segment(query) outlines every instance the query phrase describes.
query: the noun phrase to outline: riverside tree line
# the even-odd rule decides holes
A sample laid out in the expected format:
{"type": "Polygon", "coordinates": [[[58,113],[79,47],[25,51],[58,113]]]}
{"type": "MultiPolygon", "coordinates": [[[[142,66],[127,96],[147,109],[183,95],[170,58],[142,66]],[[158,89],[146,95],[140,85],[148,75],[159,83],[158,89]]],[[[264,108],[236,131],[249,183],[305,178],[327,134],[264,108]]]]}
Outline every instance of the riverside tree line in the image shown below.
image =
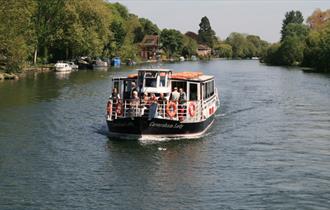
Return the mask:
{"type": "Polygon", "coordinates": [[[139,44],[143,39],[145,35],[160,35],[160,51],[166,58],[175,58],[181,56],[189,57],[196,54],[197,49],[201,44],[210,48],[213,57],[234,58],[246,58],[259,57],[267,63],[278,65],[302,65],[314,67],[321,69],[328,69],[329,51],[329,12],[316,11],[307,21],[308,25],[303,25],[303,18],[300,12],[288,12],[283,22],[281,42],[271,45],[258,36],[238,33],[231,33],[224,41],[217,37],[207,17],[202,18],[197,33],[189,31],[184,34],[174,29],[159,29],[156,24],[145,18],[141,18],[129,12],[126,7],[118,3],[110,3],[104,0],[19,0],[0,0],[0,70],[11,71],[17,71],[34,64],[46,64],[59,60],[72,59],[82,56],[111,58],[119,55],[123,59],[139,60],[139,44]]]}
{"type": "Polygon", "coordinates": [[[311,16],[307,18],[306,24],[304,24],[304,19],[300,11],[293,11],[287,12],[282,24],[281,35],[281,39],[279,43],[272,44],[268,49],[262,59],[267,63],[274,65],[281,65],[292,66],[297,65],[314,68],[320,71],[330,71],[330,10],[323,11],[316,9],[311,16]]]}
{"type": "Polygon", "coordinates": [[[34,64],[46,64],[60,60],[76,58],[80,56],[101,57],[109,57],[120,56],[123,60],[128,59],[139,60],[139,44],[146,35],[159,35],[161,52],[168,58],[174,58],[180,56],[189,57],[196,54],[199,43],[211,47],[213,56],[246,58],[261,55],[265,50],[267,43],[256,36],[233,33],[225,40],[218,39],[207,17],[202,18],[198,33],[190,32],[183,34],[179,31],[174,29],[159,29],[156,24],[147,19],[139,17],[129,12],[126,7],[118,3],[112,3],[102,0],[19,0],[0,0],[0,69],[8,71],[17,71],[34,64]]]}

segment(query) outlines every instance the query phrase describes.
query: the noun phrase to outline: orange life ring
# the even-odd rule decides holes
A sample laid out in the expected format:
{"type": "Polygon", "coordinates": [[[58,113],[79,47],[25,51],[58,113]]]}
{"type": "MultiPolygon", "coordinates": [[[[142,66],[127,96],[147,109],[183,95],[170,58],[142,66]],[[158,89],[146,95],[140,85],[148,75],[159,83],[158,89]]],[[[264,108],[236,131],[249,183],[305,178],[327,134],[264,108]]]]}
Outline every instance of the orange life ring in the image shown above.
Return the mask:
{"type": "Polygon", "coordinates": [[[167,103],[166,108],[166,114],[171,118],[169,119],[173,119],[176,115],[177,111],[177,108],[176,103],[175,103],[172,101],[171,101],[167,103]]]}
{"type": "Polygon", "coordinates": [[[107,102],[107,107],[106,112],[107,110],[107,115],[110,115],[112,112],[112,102],[110,101],[107,102]]]}
{"type": "Polygon", "coordinates": [[[121,116],[123,113],[123,108],[121,103],[119,101],[116,106],[116,112],[118,116],[121,116]]]}
{"type": "Polygon", "coordinates": [[[189,114],[191,117],[195,116],[196,112],[196,104],[192,102],[189,104],[189,110],[188,108],[189,114]]]}

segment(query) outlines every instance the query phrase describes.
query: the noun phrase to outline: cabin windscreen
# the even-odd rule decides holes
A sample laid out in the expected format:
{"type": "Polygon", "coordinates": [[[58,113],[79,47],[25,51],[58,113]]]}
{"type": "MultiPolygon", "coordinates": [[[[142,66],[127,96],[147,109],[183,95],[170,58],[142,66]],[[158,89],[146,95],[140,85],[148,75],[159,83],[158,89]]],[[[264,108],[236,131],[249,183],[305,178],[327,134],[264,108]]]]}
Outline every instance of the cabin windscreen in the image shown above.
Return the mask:
{"type": "Polygon", "coordinates": [[[193,101],[197,101],[198,99],[198,94],[197,92],[198,88],[196,83],[190,83],[189,88],[189,100],[193,101]]]}
{"type": "Polygon", "coordinates": [[[212,81],[205,82],[203,86],[203,98],[204,100],[214,95],[214,80],[210,80],[212,81]]]}

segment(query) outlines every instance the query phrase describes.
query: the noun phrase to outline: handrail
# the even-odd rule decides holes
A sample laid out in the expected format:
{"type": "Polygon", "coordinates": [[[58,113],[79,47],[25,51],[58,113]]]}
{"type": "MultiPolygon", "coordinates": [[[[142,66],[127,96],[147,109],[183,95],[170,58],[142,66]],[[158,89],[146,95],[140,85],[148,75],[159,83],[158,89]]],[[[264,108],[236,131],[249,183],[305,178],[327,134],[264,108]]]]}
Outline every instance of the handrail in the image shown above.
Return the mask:
{"type": "Polygon", "coordinates": [[[150,118],[157,118],[173,120],[184,122],[195,122],[204,119],[207,114],[206,110],[216,101],[216,97],[212,96],[205,101],[199,100],[183,101],[183,102],[167,100],[162,101],[152,100],[145,101],[142,99],[122,99],[114,100],[110,99],[110,103],[112,104],[112,110],[110,114],[108,114],[108,119],[129,118],[139,117],[150,118]],[[150,113],[151,106],[155,113],[150,113]]]}

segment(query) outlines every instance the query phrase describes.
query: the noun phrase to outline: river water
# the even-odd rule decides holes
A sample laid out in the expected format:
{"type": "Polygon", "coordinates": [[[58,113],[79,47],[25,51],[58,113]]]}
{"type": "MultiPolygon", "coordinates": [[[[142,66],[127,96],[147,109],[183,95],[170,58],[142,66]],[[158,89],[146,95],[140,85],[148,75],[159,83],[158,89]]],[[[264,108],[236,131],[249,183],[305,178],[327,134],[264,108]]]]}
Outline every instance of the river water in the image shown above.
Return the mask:
{"type": "Polygon", "coordinates": [[[190,62],[161,65],[161,67],[170,68],[180,71],[202,71],[216,76],[216,85],[219,90],[222,105],[215,122],[205,137],[200,139],[157,142],[123,141],[108,138],[104,115],[105,103],[110,92],[110,77],[133,73],[131,69],[122,69],[106,71],[80,71],[69,74],[42,73],[32,75],[18,81],[8,81],[0,83],[0,209],[330,209],[330,75],[313,73],[304,73],[301,69],[265,66],[257,61],[232,61],[216,60],[208,62],[190,62]]]}

